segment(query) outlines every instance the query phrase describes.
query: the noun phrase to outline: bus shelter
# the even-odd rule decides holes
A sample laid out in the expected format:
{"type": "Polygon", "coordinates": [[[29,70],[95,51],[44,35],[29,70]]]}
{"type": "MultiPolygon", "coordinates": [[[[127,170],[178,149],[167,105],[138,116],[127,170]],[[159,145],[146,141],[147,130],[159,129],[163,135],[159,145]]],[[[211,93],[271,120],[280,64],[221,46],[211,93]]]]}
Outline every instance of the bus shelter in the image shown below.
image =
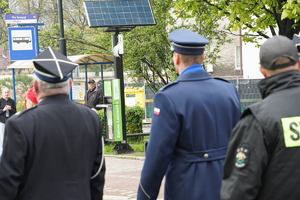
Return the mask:
{"type": "MultiPolygon", "coordinates": [[[[79,55],[67,56],[71,61],[78,64],[79,65],[84,65],[85,67],[85,79],[86,89],[87,87],[87,78],[88,80],[87,73],[87,66],[92,65],[93,65],[114,64],[114,56],[109,54],[86,54],[84,55],[79,55]]],[[[12,69],[12,78],[13,90],[14,98],[16,101],[16,92],[15,73],[15,69],[30,68],[34,68],[33,61],[31,60],[20,60],[14,62],[7,67],[8,69],[12,69]]],[[[72,100],[72,87],[70,90],[70,100],[72,100]]],[[[74,70],[78,70],[80,69],[76,69],[74,70]]]]}

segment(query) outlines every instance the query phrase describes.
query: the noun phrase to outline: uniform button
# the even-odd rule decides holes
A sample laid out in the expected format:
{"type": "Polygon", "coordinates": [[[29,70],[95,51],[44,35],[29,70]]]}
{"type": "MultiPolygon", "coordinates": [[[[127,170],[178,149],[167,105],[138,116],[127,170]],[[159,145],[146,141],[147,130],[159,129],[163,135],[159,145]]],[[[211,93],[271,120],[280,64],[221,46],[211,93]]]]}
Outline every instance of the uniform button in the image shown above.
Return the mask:
{"type": "Polygon", "coordinates": [[[204,154],[204,158],[209,158],[209,155],[208,154],[204,154]]]}

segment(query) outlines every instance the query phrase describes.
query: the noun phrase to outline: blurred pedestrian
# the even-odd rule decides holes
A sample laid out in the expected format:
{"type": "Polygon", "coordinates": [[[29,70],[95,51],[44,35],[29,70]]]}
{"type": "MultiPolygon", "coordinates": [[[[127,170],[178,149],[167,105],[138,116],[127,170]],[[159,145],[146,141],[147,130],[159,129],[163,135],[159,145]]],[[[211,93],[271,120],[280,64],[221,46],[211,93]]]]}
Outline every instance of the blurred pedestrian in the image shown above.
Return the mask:
{"type": "Polygon", "coordinates": [[[25,108],[27,109],[32,107],[36,105],[38,102],[36,98],[36,95],[34,91],[34,88],[30,88],[26,93],[21,96],[26,98],[25,101],[25,108]]]}
{"type": "Polygon", "coordinates": [[[209,43],[207,39],[197,33],[187,30],[174,30],[169,35],[175,69],[180,75],[177,81],[167,85],[156,93],[154,101],[154,109],[149,143],[147,149],[145,162],[142,170],[137,199],[140,200],[156,200],[162,180],[165,174],[165,199],[178,200],[219,200],[222,177],[223,164],[231,131],[238,121],[241,113],[239,98],[237,91],[234,85],[222,79],[214,79],[203,69],[202,65],[204,58],[204,51],[205,45],[209,43]]]}
{"type": "Polygon", "coordinates": [[[9,118],[16,113],[16,105],[14,100],[10,98],[10,91],[8,88],[4,87],[3,89],[2,87],[2,97],[0,100],[0,156],[2,153],[3,146],[3,142],[4,134],[5,124],[8,118],[9,118]]]}
{"type": "Polygon", "coordinates": [[[71,74],[73,70],[77,65],[55,50],[48,48],[36,57],[33,61],[35,69],[34,72],[34,90],[39,103],[30,109],[23,110],[9,119],[6,124],[5,130],[7,133],[4,140],[4,148],[0,163],[0,199],[11,200],[64,200],[69,199],[88,200],[102,200],[104,183],[105,166],[104,162],[103,153],[102,126],[96,113],[85,106],[78,104],[69,100],[69,91],[72,84],[71,74]]]}
{"type": "Polygon", "coordinates": [[[226,200],[298,200],[300,196],[299,184],[300,170],[300,109],[299,105],[300,93],[300,81],[298,52],[293,42],[288,38],[284,36],[274,36],[266,41],[260,48],[260,70],[265,78],[257,84],[261,92],[263,100],[251,105],[243,114],[239,122],[232,132],[225,162],[224,169],[224,174],[221,192],[221,199],[226,200]]]}

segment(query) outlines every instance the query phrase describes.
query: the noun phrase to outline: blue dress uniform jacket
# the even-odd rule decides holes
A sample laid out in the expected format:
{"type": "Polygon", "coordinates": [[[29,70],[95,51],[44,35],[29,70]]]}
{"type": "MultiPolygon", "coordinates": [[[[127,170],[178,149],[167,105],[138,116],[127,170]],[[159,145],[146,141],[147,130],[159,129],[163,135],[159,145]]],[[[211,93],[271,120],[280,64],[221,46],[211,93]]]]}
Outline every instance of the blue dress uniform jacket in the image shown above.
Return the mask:
{"type": "Polygon", "coordinates": [[[241,113],[239,97],[236,88],[225,80],[213,79],[205,70],[181,75],[176,82],[169,84],[158,92],[155,96],[151,132],[144,165],[141,175],[141,179],[138,191],[138,200],[156,199],[158,194],[163,177],[166,174],[164,199],[169,200],[219,200],[224,159],[231,131],[238,121],[241,113]]]}
{"type": "Polygon", "coordinates": [[[96,113],[85,106],[70,101],[68,95],[56,95],[44,98],[34,107],[17,113],[7,121],[5,131],[4,149],[0,162],[0,200],[9,200],[101,200],[103,193],[105,166],[103,167],[100,174],[94,179],[89,178],[95,174],[99,167],[102,157],[102,130],[100,121],[96,113]]]}

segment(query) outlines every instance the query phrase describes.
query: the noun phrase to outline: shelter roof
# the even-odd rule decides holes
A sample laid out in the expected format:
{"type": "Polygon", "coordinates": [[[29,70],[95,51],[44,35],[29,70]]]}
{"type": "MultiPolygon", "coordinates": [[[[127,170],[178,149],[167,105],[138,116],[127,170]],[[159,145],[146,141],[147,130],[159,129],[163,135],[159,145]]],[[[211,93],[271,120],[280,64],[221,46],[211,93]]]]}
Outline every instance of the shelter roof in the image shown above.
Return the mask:
{"type": "MultiPolygon", "coordinates": [[[[67,56],[70,60],[81,65],[86,65],[105,64],[112,64],[114,61],[114,57],[113,55],[105,54],[87,54],[83,55],[79,55],[67,56]]],[[[7,67],[8,69],[17,68],[34,68],[34,66],[32,60],[20,60],[14,62],[7,67]]]]}

